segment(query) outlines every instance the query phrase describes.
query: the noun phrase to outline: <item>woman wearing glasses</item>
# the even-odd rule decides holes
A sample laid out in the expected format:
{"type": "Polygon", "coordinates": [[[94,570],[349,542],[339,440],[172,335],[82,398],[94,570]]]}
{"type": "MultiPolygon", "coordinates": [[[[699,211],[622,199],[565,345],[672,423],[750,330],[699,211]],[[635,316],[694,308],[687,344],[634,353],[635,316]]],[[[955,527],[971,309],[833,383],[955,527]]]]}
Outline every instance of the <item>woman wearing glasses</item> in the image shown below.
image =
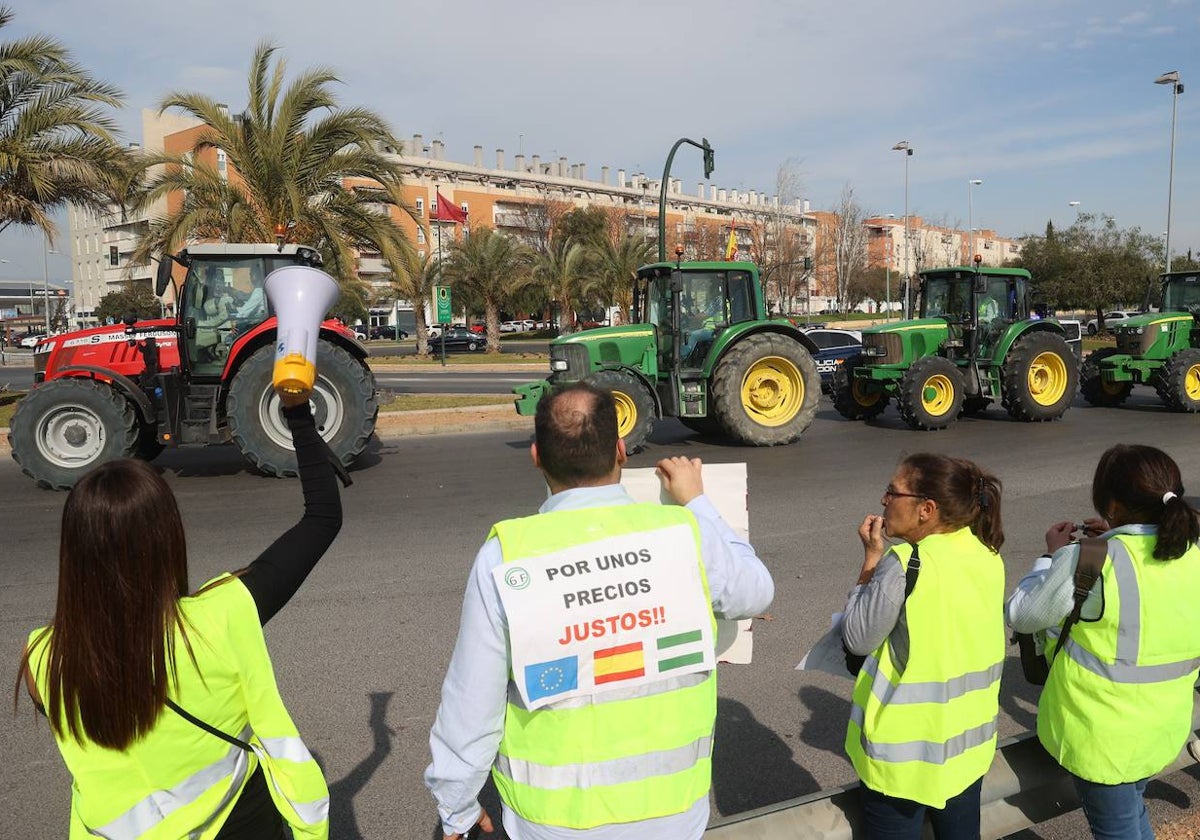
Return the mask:
{"type": "Polygon", "coordinates": [[[846,750],[862,782],[867,837],[919,838],[927,811],[938,840],[980,837],[980,785],[995,753],[999,686],[1006,645],[1003,617],[1004,569],[998,550],[1003,542],[1000,481],[968,460],[922,452],[903,459],[882,496],[883,515],[867,515],[858,530],[865,554],[858,581],[850,595],[841,628],[847,652],[865,657],[854,687],[846,750]],[[885,536],[902,542],[888,547],[885,536]]]}

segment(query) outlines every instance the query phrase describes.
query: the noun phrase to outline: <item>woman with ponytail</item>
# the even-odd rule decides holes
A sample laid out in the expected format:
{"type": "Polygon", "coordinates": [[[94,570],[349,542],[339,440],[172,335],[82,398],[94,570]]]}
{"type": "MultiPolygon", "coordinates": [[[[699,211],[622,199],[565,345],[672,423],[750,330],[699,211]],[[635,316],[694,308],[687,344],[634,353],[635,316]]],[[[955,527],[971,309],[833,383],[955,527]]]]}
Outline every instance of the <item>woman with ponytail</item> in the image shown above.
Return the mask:
{"type": "Polygon", "coordinates": [[[849,653],[865,656],[854,689],[846,749],[862,783],[867,838],[919,838],[927,810],[938,840],[979,838],[981,781],[995,754],[999,685],[1006,644],[1003,622],[1004,570],[998,551],[1004,540],[1001,521],[1001,483],[969,460],[922,452],[903,459],[882,495],[883,515],[867,515],[857,530],[866,553],[857,584],[850,594],[842,626],[843,643],[849,653]],[[888,547],[885,536],[902,542],[888,547]]]}
{"type": "Polygon", "coordinates": [[[1146,781],[1174,760],[1190,736],[1194,686],[1200,666],[1200,624],[1194,615],[1200,599],[1200,521],[1194,508],[1186,502],[1178,465],[1164,452],[1151,446],[1117,445],[1103,453],[1093,478],[1092,499],[1097,515],[1080,527],[1067,520],[1052,525],[1046,533],[1047,550],[1006,602],[1007,622],[1019,633],[1045,632],[1054,643],[1074,606],[1075,574],[1081,547],[1070,536],[1080,530],[1105,540],[1106,555],[1101,573],[1082,604],[1078,618],[1052,661],[1038,709],[1038,736],[1045,748],[1072,776],[1095,838],[1154,838],[1143,797],[1146,781]]]}

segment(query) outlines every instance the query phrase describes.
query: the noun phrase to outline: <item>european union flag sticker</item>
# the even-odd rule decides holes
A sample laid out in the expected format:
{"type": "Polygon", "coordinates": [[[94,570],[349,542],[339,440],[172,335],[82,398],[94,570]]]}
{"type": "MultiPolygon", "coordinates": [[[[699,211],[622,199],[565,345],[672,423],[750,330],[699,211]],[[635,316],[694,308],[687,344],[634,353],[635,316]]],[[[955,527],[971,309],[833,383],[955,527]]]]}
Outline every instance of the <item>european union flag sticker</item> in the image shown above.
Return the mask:
{"type": "Polygon", "coordinates": [[[578,661],[576,655],[559,659],[525,666],[526,691],[530,703],[548,697],[574,690],[578,687],[578,661]]]}

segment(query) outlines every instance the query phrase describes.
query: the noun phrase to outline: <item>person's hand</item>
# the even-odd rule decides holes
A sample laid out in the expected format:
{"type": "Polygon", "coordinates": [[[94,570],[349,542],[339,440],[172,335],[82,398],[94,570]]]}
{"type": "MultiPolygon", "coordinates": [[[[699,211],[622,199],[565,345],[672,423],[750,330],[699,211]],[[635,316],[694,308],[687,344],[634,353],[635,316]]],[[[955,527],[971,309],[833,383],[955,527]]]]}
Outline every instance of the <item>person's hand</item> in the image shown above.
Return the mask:
{"type": "Polygon", "coordinates": [[[1074,523],[1070,521],[1063,521],[1055,524],[1050,527],[1045,535],[1047,550],[1048,553],[1053,554],[1061,548],[1071,542],[1071,536],[1075,529],[1074,523]]]}
{"type": "Polygon", "coordinates": [[[1093,516],[1084,520],[1082,530],[1084,535],[1088,537],[1095,537],[1111,529],[1111,527],[1107,520],[1099,516],[1093,516]]]}
{"type": "Polygon", "coordinates": [[[277,391],[282,405],[286,408],[292,408],[309,402],[312,393],[307,391],[298,393],[293,393],[281,390],[277,391]]]}
{"type": "Polygon", "coordinates": [[[661,460],[656,466],[656,472],[666,493],[679,505],[685,505],[704,493],[702,479],[702,463],[700,458],[689,459],[681,455],[661,460]]]}
{"type": "MultiPolygon", "coordinates": [[[[494,830],[493,824],[486,810],[481,807],[481,814],[475,825],[485,834],[492,834],[494,830]]],[[[455,833],[453,834],[444,834],[445,840],[460,840],[464,835],[455,833]]],[[[468,832],[469,837],[472,832],[468,832]]]]}
{"type": "Polygon", "coordinates": [[[864,559],[858,582],[864,584],[870,581],[877,565],[887,548],[884,538],[884,519],[881,515],[870,514],[865,517],[858,529],[858,534],[864,548],[864,559]]]}

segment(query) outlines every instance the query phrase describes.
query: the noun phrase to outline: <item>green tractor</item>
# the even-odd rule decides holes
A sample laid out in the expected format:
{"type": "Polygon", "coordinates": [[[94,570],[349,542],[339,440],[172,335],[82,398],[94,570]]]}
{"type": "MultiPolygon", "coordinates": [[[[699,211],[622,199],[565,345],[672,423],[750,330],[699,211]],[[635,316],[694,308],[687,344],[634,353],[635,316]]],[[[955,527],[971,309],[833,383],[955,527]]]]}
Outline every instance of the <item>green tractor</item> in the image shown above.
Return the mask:
{"type": "Polygon", "coordinates": [[[1077,329],[1069,336],[1062,323],[1031,313],[1031,276],[1026,270],[1010,268],[984,268],[967,266],[921,271],[919,319],[890,323],[863,330],[863,350],[834,371],[832,389],[834,407],[846,418],[857,420],[877,417],[894,397],[902,419],[914,429],[933,430],[947,427],[961,415],[978,413],[998,399],[1012,417],[1024,421],[1058,420],[1071,405],[1078,383],[1077,329]]]}
{"type": "Polygon", "coordinates": [[[1081,390],[1088,402],[1097,406],[1118,406],[1128,398],[1134,384],[1153,385],[1160,399],[1169,409],[1194,413],[1200,411],[1200,273],[1193,270],[1172,272],[1161,275],[1159,311],[1130,318],[1114,328],[1117,347],[1096,350],[1089,354],[1083,363],[1081,390]]]}
{"type": "Polygon", "coordinates": [[[787,319],[768,320],[757,266],[747,262],[658,262],[639,269],[634,282],[632,324],[588,330],[556,339],[550,345],[550,378],[515,387],[517,414],[532,415],[543,395],[553,386],[585,379],[612,391],[617,403],[619,432],[630,452],[642,446],[658,417],[678,417],[686,426],[703,434],[729,438],[746,445],[769,446],[794,442],[813,421],[820,395],[820,379],[811,354],[818,348],[787,319]]]}

